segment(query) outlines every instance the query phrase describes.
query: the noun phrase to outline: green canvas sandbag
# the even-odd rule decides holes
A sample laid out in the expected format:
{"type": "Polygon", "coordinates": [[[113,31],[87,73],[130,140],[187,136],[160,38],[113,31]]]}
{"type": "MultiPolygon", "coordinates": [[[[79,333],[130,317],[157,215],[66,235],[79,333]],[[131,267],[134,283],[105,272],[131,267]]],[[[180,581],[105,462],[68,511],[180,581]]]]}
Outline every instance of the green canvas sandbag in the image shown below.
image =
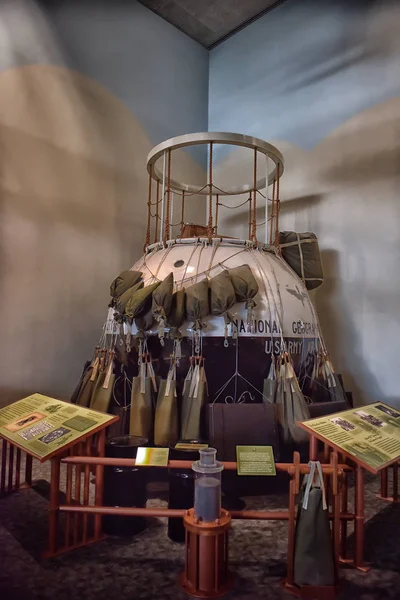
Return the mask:
{"type": "Polygon", "coordinates": [[[119,275],[111,284],[110,289],[110,294],[113,298],[117,298],[123,294],[124,292],[137,283],[138,283],[142,276],[142,272],[130,270],[123,270],[119,275]]]}
{"type": "Polygon", "coordinates": [[[152,298],[152,308],[153,316],[157,319],[166,319],[170,311],[172,301],[174,280],[172,271],[158,286],[153,293],[152,298]]]}
{"type": "Polygon", "coordinates": [[[144,382],[144,392],[141,392],[141,377],[133,377],[132,382],[130,421],[129,434],[144,437],[151,441],[153,434],[153,409],[152,386],[150,377],[145,377],[144,382]]]}
{"type": "Polygon", "coordinates": [[[277,417],[282,429],[283,437],[284,441],[290,443],[292,442],[299,443],[308,441],[308,433],[297,425],[297,422],[310,419],[310,412],[303,394],[300,389],[296,375],[289,360],[285,359],[280,359],[280,363],[278,367],[278,376],[275,400],[277,407],[277,417]]]}
{"type": "Polygon", "coordinates": [[[173,293],[170,312],[167,321],[170,327],[180,328],[185,320],[186,312],[185,308],[186,300],[186,293],[184,288],[173,293]]]}
{"type": "Polygon", "coordinates": [[[125,316],[131,320],[136,317],[140,316],[145,313],[149,308],[149,304],[151,307],[151,300],[152,294],[157,287],[159,286],[160,282],[155,282],[136,291],[130,298],[127,303],[125,307],[125,316]]]}
{"type": "Polygon", "coordinates": [[[160,383],[155,414],[154,429],[154,443],[158,446],[168,446],[177,442],[179,438],[178,433],[178,411],[176,393],[176,381],[172,380],[169,384],[169,390],[167,390],[168,383],[168,379],[162,379],[160,383]]]}
{"type": "Polygon", "coordinates": [[[107,387],[103,387],[106,385],[107,371],[103,371],[99,373],[94,385],[91,401],[90,404],[90,408],[102,412],[107,413],[110,405],[112,394],[113,387],[115,379],[115,375],[111,373],[109,376],[107,387]]]}
{"type": "Polygon", "coordinates": [[[194,329],[202,329],[202,319],[209,314],[209,292],[208,281],[205,279],[194,284],[186,289],[186,309],[187,317],[194,322],[194,329]]]}
{"type": "Polygon", "coordinates": [[[216,315],[220,315],[227,312],[235,303],[236,301],[235,291],[228,271],[225,270],[209,280],[210,296],[210,306],[211,314],[216,315]]]}
{"type": "Polygon", "coordinates": [[[295,534],[294,567],[294,582],[298,585],[321,586],[335,586],[335,575],[336,571],[331,533],[322,472],[320,463],[312,461],[309,463],[310,472],[304,479],[300,495],[295,534]]]}
{"type": "Polygon", "coordinates": [[[91,361],[86,361],[82,372],[78,382],[70,398],[70,402],[74,404],[76,404],[80,394],[85,378],[86,373],[90,369],[91,365],[91,361]]]}
{"type": "Polygon", "coordinates": [[[262,397],[263,402],[274,402],[277,389],[277,380],[276,376],[275,359],[273,355],[271,358],[271,363],[268,375],[264,380],[263,387],[263,399],[262,397]]]}
{"type": "Polygon", "coordinates": [[[181,425],[181,440],[198,440],[202,438],[201,431],[202,433],[203,410],[208,398],[207,391],[207,385],[204,366],[197,365],[194,369],[191,368],[185,380],[182,396],[181,425]]]}
{"type": "Polygon", "coordinates": [[[115,310],[119,312],[122,315],[124,315],[126,306],[129,300],[134,293],[138,290],[144,288],[144,282],[140,281],[131,287],[115,300],[114,305],[115,310]]]}
{"type": "Polygon", "coordinates": [[[135,319],[135,323],[138,330],[146,331],[150,330],[153,324],[154,320],[152,309],[151,305],[150,308],[143,314],[135,319]]]}
{"type": "Polygon", "coordinates": [[[76,400],[76,404],[83,407],[89,407],[90,405],[91,399],[93,392],[95,381],[90,381],[93,373],[93,368],[94,367],[90,366],[85,373],[83,377],[82,384],[80,388],[79,394],[76,400]]]}
{"type": "Polygon", "coordinates": [[[244,302],[255,297],[258,291],[259,287],[250,267],[246,264],[239,266],[228,270],[234,289],[237,302],[244,302]]]}

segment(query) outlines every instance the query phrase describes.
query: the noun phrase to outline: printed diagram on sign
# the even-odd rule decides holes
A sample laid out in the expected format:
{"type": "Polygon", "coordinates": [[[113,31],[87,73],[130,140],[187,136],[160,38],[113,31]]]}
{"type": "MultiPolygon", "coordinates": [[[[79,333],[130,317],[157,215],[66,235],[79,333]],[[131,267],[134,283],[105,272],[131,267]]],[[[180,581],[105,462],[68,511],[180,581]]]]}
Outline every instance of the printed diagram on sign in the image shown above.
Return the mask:
{"type": "Polygon", "coordinates": [[[25,427],[43,419],[45,416],[44,414],[37,412],[33,412],[18,420],[5,426],[5,430],[6,429],[11,432],[16,432],[25,427]]]}

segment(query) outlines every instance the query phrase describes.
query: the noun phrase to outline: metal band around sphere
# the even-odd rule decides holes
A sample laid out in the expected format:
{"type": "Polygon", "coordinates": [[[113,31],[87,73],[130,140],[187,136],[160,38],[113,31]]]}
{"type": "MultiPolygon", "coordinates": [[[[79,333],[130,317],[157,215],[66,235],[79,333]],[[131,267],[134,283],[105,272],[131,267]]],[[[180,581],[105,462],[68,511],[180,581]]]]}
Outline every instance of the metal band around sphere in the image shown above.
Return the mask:
{"type": "MultiPolygon", "coordinates": [[[[284,169],[284,163],[282,154],[276,147],[260,139],[241,134],[221,132],[201,132],[182,135],[171,138],[154,147],[150,152],[147,158],[147,169],[152,178],[161,183],[163,182],[163,172],[156,167],[157,161],[164,156],[166,152],[197,145],[216,144],[229,145],[248,148],[257,151],[270,158],[274,164],[274,168],[268,175],[268,185],[272,184],[277,175],[277,168],[279,164],[279,178],[282,174],[284,169]]],[[[206,195],[210,195],[210,190],[208,185],[201,189],[196,185],[185,183],[171,178],[170,182],[170,186],[172,190],[193,194],[206,195]]],[[[222,191],[217,186],[213,185],[212,190],[213,195],[236,195],[249,192],[254,189],[254,182],[239,186],[233,186],[222,191]]],[[[266,177],[257,180],[256,190],[266,188],[266,177]]]]}

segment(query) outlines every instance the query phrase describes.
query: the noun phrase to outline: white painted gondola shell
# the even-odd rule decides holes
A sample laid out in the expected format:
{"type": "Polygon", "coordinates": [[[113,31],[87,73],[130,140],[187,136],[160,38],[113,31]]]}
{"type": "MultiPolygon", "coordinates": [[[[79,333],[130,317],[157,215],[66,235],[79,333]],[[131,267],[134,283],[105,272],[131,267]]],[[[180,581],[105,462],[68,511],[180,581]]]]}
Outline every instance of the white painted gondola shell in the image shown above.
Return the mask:
{"type": "MultiPolygon", "coordinates": [[[[172,271],[174,277],[175,289],[185,288],[205,278],[212,278],[223,270],[246,264],[250,267],[259,287],[259,291],[255,297],[254,322],[250,330],[247,326],[247,319],[245,303],[236,303],[229,312],[237,319],[240,336],[251,337],[295,339],[318,337],[318,328],[313,307],[307,291],[301,280],[283,260],[272,250],[262,246],[256,248],[244,241],[225,239],[208,244],[208,240],[186,239],[181,241],[169,242],[166,247],[155,246],[131,268],[143,272],[145,285],[162,280],[172,271]]],[[[210,315],[204,319],[206,326],[203,331],[203,337],[224,337],[224,318],[210,315]]],[[[190,336],[192,323],[187,320],[180,330],[184,336],[190,336]]],[[[135,325],[131,332],[136,333],[135,325]]],[[[151,333],[157,333],[155,327],[151,333]]]]}
{"type": "MultiPolygon", "coordinates": [[[[273,248],[260,245],[256,247],[249,242],[229,239],[215,240],[209,245],[208,240],[185,239],[168,242],[166,246],[159,244],[149,248],[146,254],[131,269],[142,271],[145,285],[163,280],[169,273],[173,272],[175,289],[185,288],[207,277],[212,278],[224,269],[245,265],[250,267],[259,287],[255,302],[252,327],[248,329],[245,302],[236,303],[229,311],[237,322],[238,340],[233,339],[234,328],[229,327],[227,342],[225,335],[225,322],[223,316],[208,316],[203,320],[206,325],[201,334],[201,349],[205,360],[210,402],[217,397],[218,391],[237,369],[244,378],[251,383],[251,390],[259,390],[259,399],[253,392],[250,400],[262,400],[263,379],[267,376],[272,354],[277,356],[285,349],[291,354],[295,367],[299,371],[306,360],[308,352],[315,347],[315,340],[319,338],[319,330],[315,312],[307,291],[301,280],[277,254],[273,248]]],[[[157,325],[155,321],[152,330],[147,332],[149,348],[156,361],[156,370],[161,377],[166,375],[172,350],[172,341],[166,337],[164,347],[159,342],[157,325]]],[[[193,350],[193,323],[187,320],[180,329],[182,336],[182,358],[177,378],[184,378],[189,365],[188,359],[193,350]]],[[[236,388],[227,391],[227,397],[240,396],[236,388]]],[[[132,325],[132,334],[137,333],[136,326],[132,325]]],[[[110,308],[110,318],[114,312],[110,308]]]]}

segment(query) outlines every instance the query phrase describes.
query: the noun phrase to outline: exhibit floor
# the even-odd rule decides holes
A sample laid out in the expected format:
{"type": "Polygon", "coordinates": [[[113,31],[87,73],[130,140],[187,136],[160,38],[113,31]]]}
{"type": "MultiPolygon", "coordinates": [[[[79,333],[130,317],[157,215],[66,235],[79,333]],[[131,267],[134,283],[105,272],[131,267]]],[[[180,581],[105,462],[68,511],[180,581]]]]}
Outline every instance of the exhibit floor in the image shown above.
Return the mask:
{"type": "MultiPolygon", "coordinates": [[[[166,534],[166,519],[153,519],[146,530],[132,539],[108,538],[93,546],[81,549],[53,560],[41,560],[40,554],[46,544],[47,503],[43,497],[33,490],[26,490],[0,500],[0,597],[9,600],[82,600],[137,600],[164,599],[179,600],[187,597],[177,584],[177,578],[183,567],[184,547],[170,541],[166,534]]],[[[237,577],[236,588],[226,597],[246,600],[294,598],[281,589],[280,582],[286,571],[286,538],[287,523],[281,522],[234,521],[230,538],[230,567],[237,577]]],[[[366,558],[373,566],[369,573],[362,574],[352,570],[342,570],[343,588],[339,598],[343,600],[359,598],[365,600],[398,598],[400,594],[400,506],[387,504],[374,498],[378,488],[378,478],[368,478],[366,493],[366,513],[369,520],[366,529],[366,558]]],[[[284,509],[287,505],[285,495],[246,498],[248,508],[284,509]]],[[[150,505],[166,504],[162,484],[152,484],[150,505]]],[[[49,479],[48,465],[36,465],[35,477],[49,479]]]]}

